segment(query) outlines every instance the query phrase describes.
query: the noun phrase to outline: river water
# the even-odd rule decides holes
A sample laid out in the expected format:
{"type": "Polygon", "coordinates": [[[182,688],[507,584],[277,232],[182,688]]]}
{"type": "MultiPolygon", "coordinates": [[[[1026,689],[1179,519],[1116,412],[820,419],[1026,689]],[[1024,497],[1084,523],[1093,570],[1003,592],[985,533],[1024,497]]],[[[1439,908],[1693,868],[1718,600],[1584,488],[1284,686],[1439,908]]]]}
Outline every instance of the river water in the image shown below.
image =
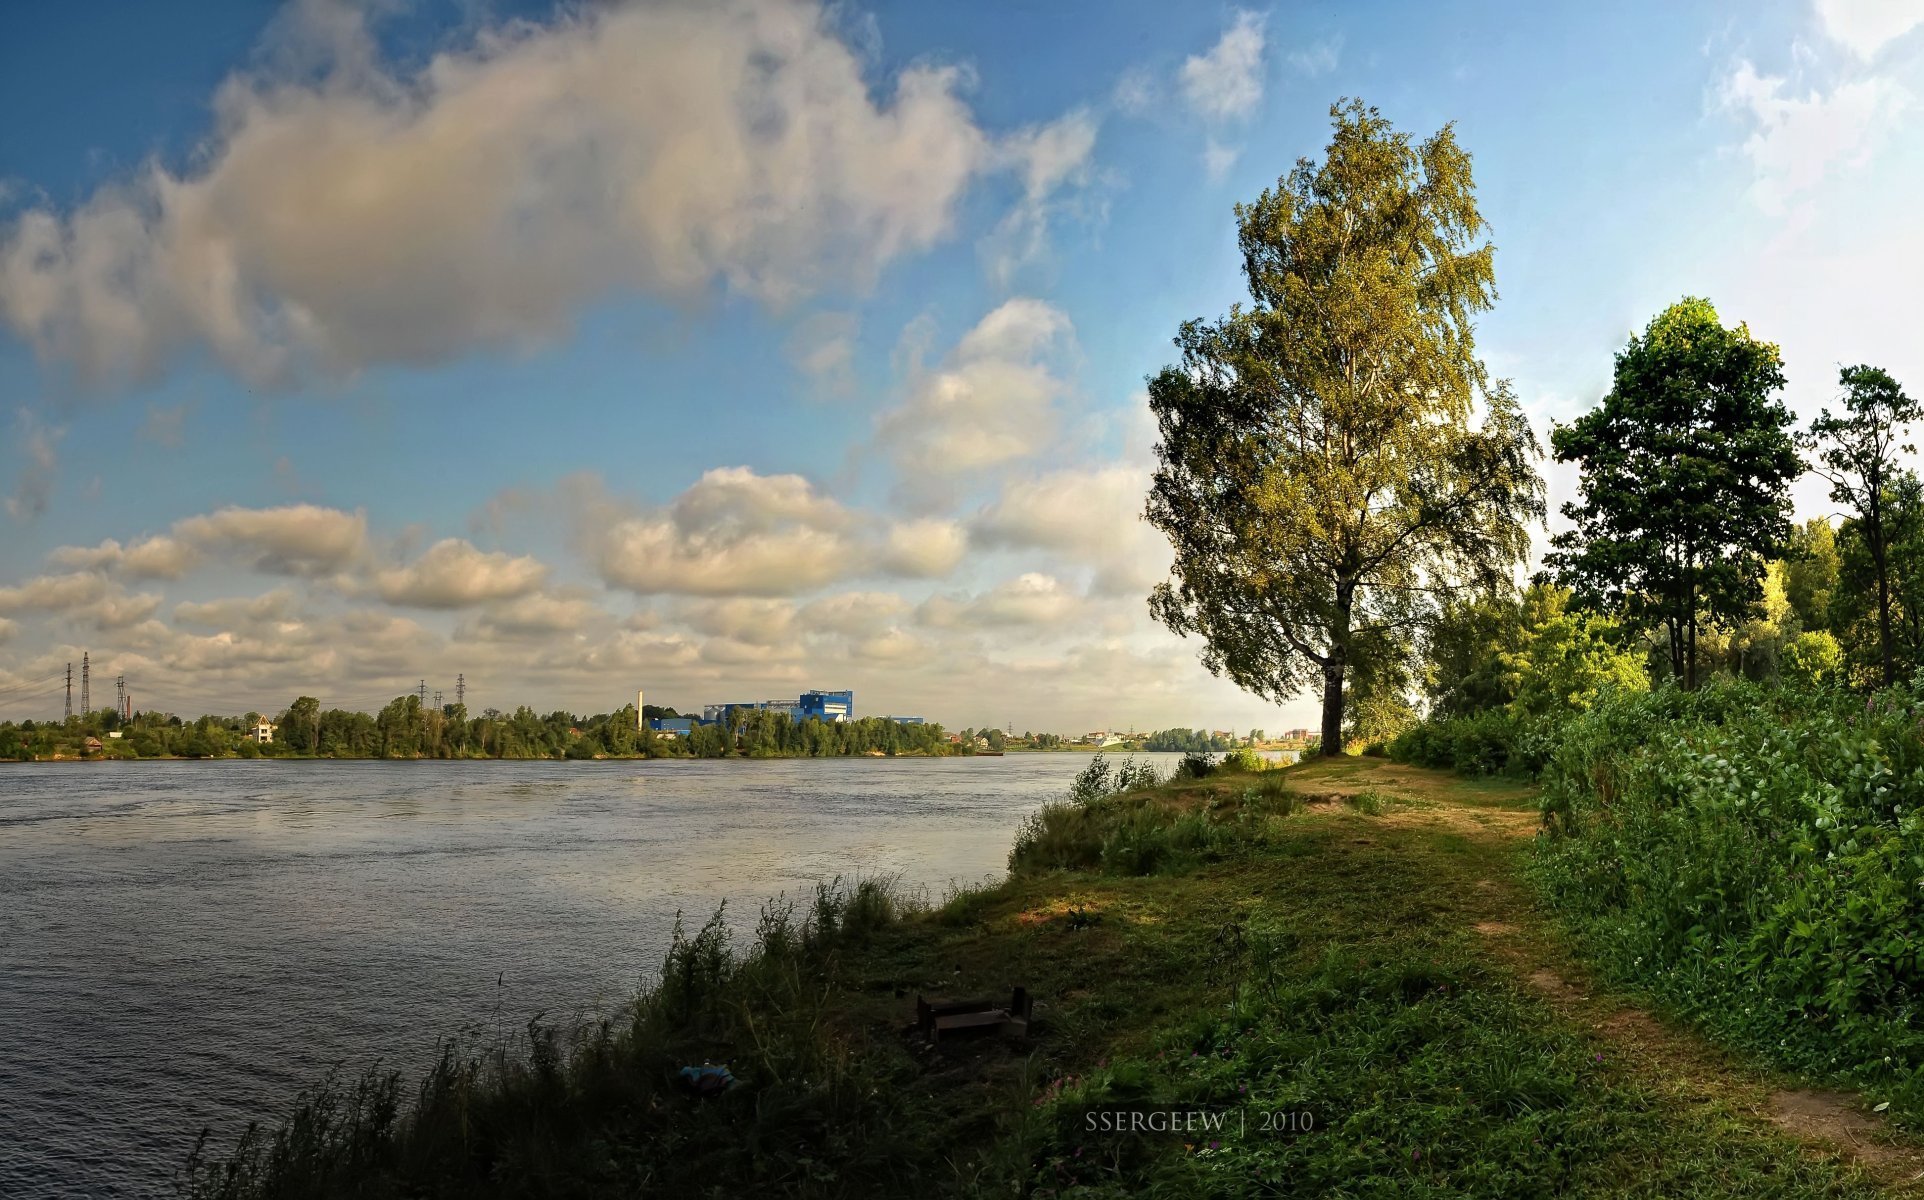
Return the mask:
{"type": "MultiPolygon", "coordinates": [[[[808,895],[818,880],[891,874],[928,892],[1000,875],[1015,828],[1042,801],[1061,796],[1088,758],[1076,753],[991,758],[539,763],[281,762],[30,764],[0,766],[0,1197],[162,1196],[202,1126],[230,1137],[251,1118],[271,1117],[333,1067],[351,1076],[377,1060],[407,1068],[431,1059],[443,1037],[513,1031],[538,1012],[560,1020],[624,998],[657,968],[678,910],[697,926],[726,898],[737,929],[746,932],[767,897],[808,895]]],[[[1150,755],[1166,773],[1177,756],[1150,755]]]]}

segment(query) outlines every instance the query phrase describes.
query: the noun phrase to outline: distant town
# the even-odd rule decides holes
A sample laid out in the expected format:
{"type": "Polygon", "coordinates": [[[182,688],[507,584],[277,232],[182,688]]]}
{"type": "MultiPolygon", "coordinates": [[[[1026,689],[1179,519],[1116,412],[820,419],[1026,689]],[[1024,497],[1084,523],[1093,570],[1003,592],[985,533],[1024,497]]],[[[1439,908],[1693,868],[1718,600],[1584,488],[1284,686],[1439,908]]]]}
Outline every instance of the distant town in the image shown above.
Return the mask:
{"type": "Polygon", "coordinates": [[[0,760],[30,761],[308,757],[336,758],[583,759],[658,757],[717,757],[934,756],[1051,751],[1222,752],[1234,749],[1302,749],[1314,732],[1298,728],[1271,735],[1262,730],[1109,728],[1074,734],[1017,730],[1012,723],[950,730],[919,715],[859,716],[853,690],[810,689],[792,698],[708,703],[698,715],[647,703],[645,691],[636,691],[632,705],[588,716],[561,710],[542,715],[524,704],[511,712],[492,707],[470,713],[466,676],[458,676],[451,703],[424,681],[371,713],[343,707],[324,708],[313,696],[300,696],[282,710],[186,718],[169,712],[136,710],[125,676],[115,676],[113,707],[93,707],[91,659],[82,656],[77,706],[72,668],[56,676],[48,700],[58,700],[61,718],[0,722],[0,760]]]}

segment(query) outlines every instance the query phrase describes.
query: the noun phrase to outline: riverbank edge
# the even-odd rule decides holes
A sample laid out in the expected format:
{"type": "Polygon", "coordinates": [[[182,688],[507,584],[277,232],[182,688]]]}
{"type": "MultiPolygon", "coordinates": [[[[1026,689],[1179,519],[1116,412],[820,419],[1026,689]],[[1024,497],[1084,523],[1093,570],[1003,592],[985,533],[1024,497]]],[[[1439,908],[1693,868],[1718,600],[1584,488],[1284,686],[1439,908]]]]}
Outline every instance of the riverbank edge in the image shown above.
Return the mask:
{"type": "Polygon", "coordinates": [[[189,1164],[187,1195],[225,1200],[285,1193],[597,1194],[622,1186],[736,1188],[739,1194],[1124,1196],[1155,1187],[1181,1194],[1235,1194],[1289,1177],[1315,1187],[1436,1185],[1440,1175],[1488,1176],[1492,1189],[1449,1194],[1522,1195],[1555,1180],[1562,1195],[1857,1197],[1888,1194],[1848,1159],[1817,1156],[1746,1111],[1749,1093],[1716,1078],[1692,1078],[1689,1119],[1679,1121],[1635,1067],[1606,1060],[1607,1040],[1563,1019],[1489,950],[1489,938],[1528,919],[1501,896],[1536,812],[1528,788],[1360,761],[1321,761],[1303,766],[1135,788],[1047,807],[1018,832],[1007,879],[916,903],[876,879],[822,887],[811,902],[766,904],[745,952],[721,912],[697,930],[679,928],[657,983],[614,1020],[567,1033],[532,1023],[516,1044],[465,1057],[454,1047],[424,1080],[377,1075],[313,1092],[278,1131],[257,1130],[189,1164]],[[1225,1149],[1165,1139],[1093,1143],[1064,1121],[1092,1105],[1157,1100],[1232,1105],[1240,1095],[1329,1132],[1225,1149]],[[1017,1035],[931,1045],[914,1026],[917,998],[1002,997],[1018,984],[1036,999],[1035,1023],[1017,1035]],[[732,1083],[703,1098],[703,1065],[726,1066],[732,1083]],[[1276,1061],[1277,1046],[1295,1046],[1295,1066],[1276,1061]],[[1404,1044],[1385,1059],[1382,1037],[1404,1044]]]}

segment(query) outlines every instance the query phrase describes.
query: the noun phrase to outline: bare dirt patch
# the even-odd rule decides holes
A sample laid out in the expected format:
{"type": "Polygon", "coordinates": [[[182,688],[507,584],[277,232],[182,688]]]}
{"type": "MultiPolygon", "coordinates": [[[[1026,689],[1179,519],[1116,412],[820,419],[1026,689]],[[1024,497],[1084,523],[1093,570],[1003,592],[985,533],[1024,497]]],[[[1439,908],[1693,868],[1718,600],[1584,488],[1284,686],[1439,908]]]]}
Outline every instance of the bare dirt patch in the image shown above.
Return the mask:
{"type": "Polygon", "coordinates": [[[1767,1115],[1774,1124],[1799,1138],[1827,1142],[1883,1174],[1900,1175],[1913,1179],[1924,1177],[1924,1154],[1910,1148],[1893,1145],[1879,1139],[1889,1128],[1881,1118],[1864,1110],[1856,1097],[1840,1092],[1811,1089],[1779,1090],[1770,1095],[1767,1115]]]}
{"type": "Polygon", "coordinates": [[[1510,922],[1494,920],[1477,921],[1472,926],[1474,931],[1487,937],[1497,937],[1513,935],[1517,932],[1517,927],[1510,922]]]}

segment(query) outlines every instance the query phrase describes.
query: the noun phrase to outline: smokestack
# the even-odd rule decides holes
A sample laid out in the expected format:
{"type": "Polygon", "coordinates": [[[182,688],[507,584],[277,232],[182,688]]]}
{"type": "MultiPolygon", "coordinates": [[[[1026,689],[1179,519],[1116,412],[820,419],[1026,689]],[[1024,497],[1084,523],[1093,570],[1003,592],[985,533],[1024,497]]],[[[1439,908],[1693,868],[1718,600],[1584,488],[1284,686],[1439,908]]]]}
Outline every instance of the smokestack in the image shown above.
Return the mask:
{"type": "Polygon", "coordinates": [[[637,728],[638,732],[646,729],[646,721],[644,713],[644,691],[638,689],[637,696],[637,728]]]}

